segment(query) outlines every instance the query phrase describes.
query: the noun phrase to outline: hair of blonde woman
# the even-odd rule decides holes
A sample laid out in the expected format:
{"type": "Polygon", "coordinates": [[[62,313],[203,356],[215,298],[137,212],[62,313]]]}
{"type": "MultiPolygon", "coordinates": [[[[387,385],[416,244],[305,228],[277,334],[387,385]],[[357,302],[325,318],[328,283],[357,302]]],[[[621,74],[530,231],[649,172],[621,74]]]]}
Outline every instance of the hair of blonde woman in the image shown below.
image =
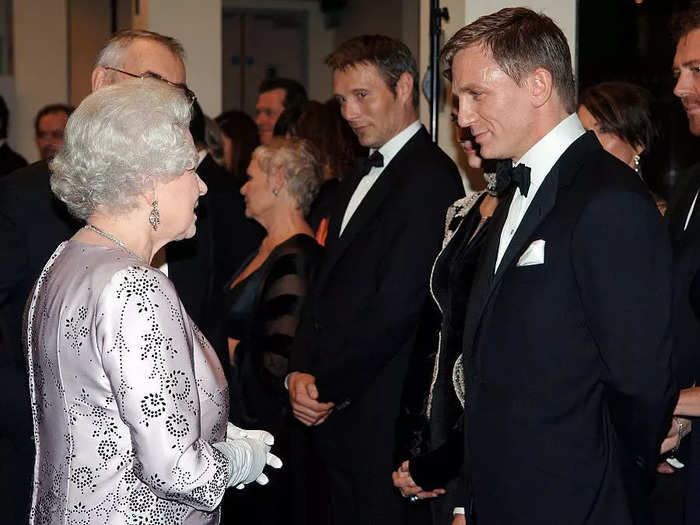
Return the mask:
{"type": "Polygon", "coordinates": [[[298,208],[302,210],[303,214],[307,215],[313,202],[317,195],[323,180],[322,168],[316,149],[307,139],[273,137],[272,141],[266,145],[260,146],[254,150],[253,157],[258,163],[261,169],[268,177],[273,172],[281,169],[284,174],[286,189],[296,201],[298,208]]]}

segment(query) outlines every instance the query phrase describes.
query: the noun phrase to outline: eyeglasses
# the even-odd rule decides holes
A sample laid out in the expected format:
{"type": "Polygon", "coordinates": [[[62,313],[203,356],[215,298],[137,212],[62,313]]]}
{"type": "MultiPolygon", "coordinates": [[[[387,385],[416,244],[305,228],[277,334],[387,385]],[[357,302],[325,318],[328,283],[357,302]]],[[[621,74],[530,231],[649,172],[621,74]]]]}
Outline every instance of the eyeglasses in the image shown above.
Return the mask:
{"type": "Polygon", "coordinates": [[[193,103],[196,99],[196,94],[183,83],[176,83],[168,80],[156,73],[148,71],[139,75],[135,74],[116,68],[108,66],[104,66],[104,69],[112,70],[134,78],[149,79],[153,79],[164,82],[171,86],[182,90],[190,103],[193,103]]]}

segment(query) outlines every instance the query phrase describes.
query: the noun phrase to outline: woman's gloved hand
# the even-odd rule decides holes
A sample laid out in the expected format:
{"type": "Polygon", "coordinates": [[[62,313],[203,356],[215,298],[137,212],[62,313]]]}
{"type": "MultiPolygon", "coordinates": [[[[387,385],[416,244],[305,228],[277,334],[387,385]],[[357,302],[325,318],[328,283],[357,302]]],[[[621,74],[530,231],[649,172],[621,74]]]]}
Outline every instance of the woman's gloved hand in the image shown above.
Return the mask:
{"type": "Polygon", "coordinates": [[[242,489],[244,485],[255,481],[261,485],[267,484],[270,479],[262,472],[266,464],[278,469],[282,467],[282,461],[276,456],[270,452],[271,447],[274,442],[274,437],[270,433],[263,430],[245,430],[228,423],[226,441],[214,444],[215,447],[227,457],[232,466],[231,476],[228,485],[242,489]]]}

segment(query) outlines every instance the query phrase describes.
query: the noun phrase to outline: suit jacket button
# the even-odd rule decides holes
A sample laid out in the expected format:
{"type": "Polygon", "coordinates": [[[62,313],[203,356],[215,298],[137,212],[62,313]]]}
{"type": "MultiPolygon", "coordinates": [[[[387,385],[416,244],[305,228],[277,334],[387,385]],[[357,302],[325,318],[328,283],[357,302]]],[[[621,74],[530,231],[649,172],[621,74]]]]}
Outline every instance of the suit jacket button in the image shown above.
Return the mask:
{"type": "Polygon", "coordinates": [[[322,330],[322,325],[318,321],[314,321],[313,326],[314,330],[317,331],[317,332],[322,330]]]}

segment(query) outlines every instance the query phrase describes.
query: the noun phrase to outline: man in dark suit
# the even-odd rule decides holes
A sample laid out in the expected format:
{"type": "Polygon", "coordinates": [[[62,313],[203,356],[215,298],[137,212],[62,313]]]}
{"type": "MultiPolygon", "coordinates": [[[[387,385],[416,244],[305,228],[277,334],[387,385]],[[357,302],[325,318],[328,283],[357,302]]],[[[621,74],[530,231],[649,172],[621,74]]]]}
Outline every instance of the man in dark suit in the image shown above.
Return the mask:
{"type": "Polygon", "coordinates": [[[631,169],[604,151],[593,134],[585,132],[575,113],[575,87],[566,37],[550,18],[521,7],[486,15],[456,33],[441,52],[453,79],[452,92],[459,100],[458,125],[470,128],[485,158],[510,159],[516,168],[502,162],[499,179],[510,178],[514,185],[497,209],[468,303],[464,331],[466,472],[470,487],[466,504],[468,524],[638,524],[649,520],[649,487],[677,391],[672,378],[670,342],[671,256],[667,231],[647,189],[631,169]]]}
{"type": "Polygon", "coordinates": [[[455,165],[432,141],[417,119],[418,77],[415,59],[404,44],[384,36],[361,36],[345,42],[326,61],[333,71],[334,92],[343,114],[363,146],[370,147],[371,154],[343,182],[328,233],[325,258],[318,273],[309,305],[298,329],[290,363],[289,390],[295,417],[313,428],[314,445],[326,470],[329,496],[328,518],[332,524],[406,523],[409,506],[393,489],[390,475],[397,466],[394,450],[395,427],[407,364],[414,349],[418,324],[427,299],[429,269],[440,246],[446,208],[464,193],[455,165]]]}
{"type": "Polygon", "coordinates": [[[9,124],[9,110],[2,95],[0,97],[0,176],[8,174],[15,170],[27,165],[26,160],[20,155],[11,149],[7,143],[7,131],[9,124]]]}
{"type": "MultiPolygon", "coordinates": [[[[29,408],[29,395],[21,337],[22,312],[28,295],[43,266],[59,243],[70,237],[80,226],[80,222],[71,218],[65,206],[53,197],[50,187],[50,172],[46,161],[40,161],[0,179],[0,340],[0,384],[4,385],[3,402],[13,409],[11,417],[0,417],[0,450],[3,454],[0,463],[0,503],[8,523],[26,521],[28,513],[33,460],[33,445],[27,445],[31,438],[31,414],[29,408]]],[[[98,57],[97,64],[92,74],[92,90],[97,89],[134,76],[153,75],[173,85],[186,89],[182,46],[173,38],[146,31],[137,30],[118,33],[108,41],[98,57]]]]}
{"type": "MultiPolygon", "coordinates": [[[[695,524],[700,522],[700,503],[696,496],[700,490],[700,435],[697,418],[700,414],[697,401],[700,396],[700,388],[691,388],[700,378],[698,345],[700,341],[700,242],[700,205],[696,202],[700,186],[700,165],[695,165],[686,171],[679,180],[669,203],[667,216],[672,240],[674,263],[673,275],[674,283],[673,322],[674,350],[677,361],[678,381],[682,388],[676,412],[680,416],[694,416],[695,431],[690,434],[688,451],[684,445],[674,456],[687,466],[665,483],[667,487],[666,501],[672,498],[675,508],[668,511],[678,515],[674,521],[665,514],[666,522],[695,524]],[[684,518],[682,510],[687,510],[684,518]],[[682,483],[687,480],[687,487],[682,483]]],[[[674,75],[677,79],[674,93],[681,101],[687,113],[690,131],[693,135],[700,136],[700,81],[695,70],[700,60],[700,2],[693,2],[687,10],[676,15],[673,26],[677,46],[673,64],[674,75]]],[[[684,418],[675,418],[669,436],[672,445],[679,445],[683,436],[678,437],[679,423],[688,429],[688,421],[684,418]]]]}

